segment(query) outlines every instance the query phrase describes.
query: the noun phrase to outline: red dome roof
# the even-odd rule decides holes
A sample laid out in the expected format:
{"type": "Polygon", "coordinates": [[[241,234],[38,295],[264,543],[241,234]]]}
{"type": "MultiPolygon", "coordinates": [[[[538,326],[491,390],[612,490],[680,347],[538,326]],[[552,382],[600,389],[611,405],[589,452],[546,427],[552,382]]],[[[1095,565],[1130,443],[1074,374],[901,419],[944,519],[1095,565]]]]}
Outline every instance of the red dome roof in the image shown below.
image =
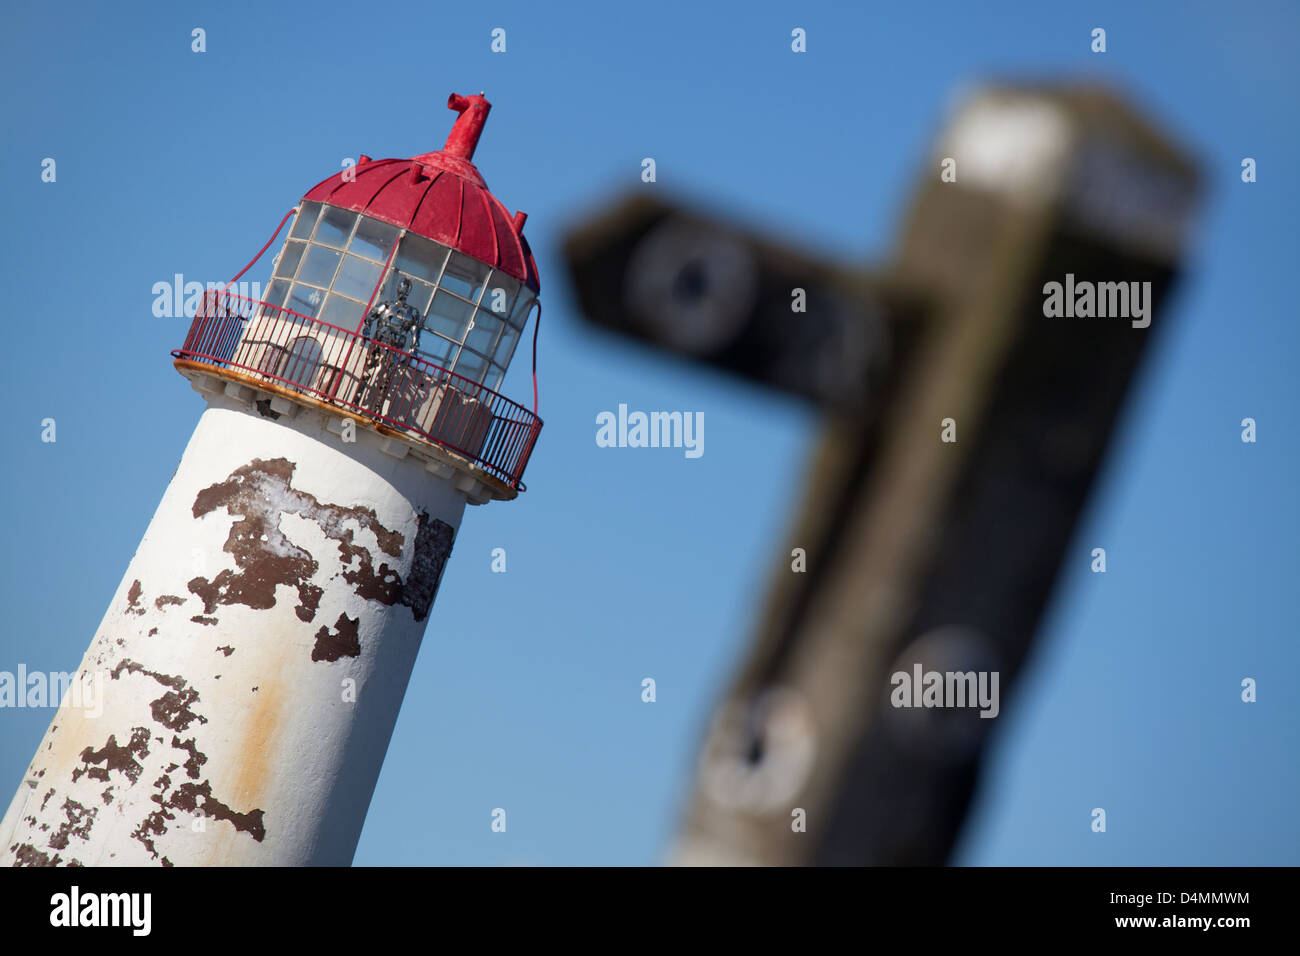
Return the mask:
{"type": "Polygon", "coordinates": [[[394,159],[373,160],[363,155],[358,165],[324,180],[304,195],[304,200],[322,202],[386,221],[448,246],[499,269],[539,293],[540,279],[527,240],[521,235],[526,215],[520,212],[511,217],[503,204],[492,195],[471,159],[491,104],[481,95],[465,97],[452,94],[447,105],[460,113],[443,149],[404,160],[394,159]]]}

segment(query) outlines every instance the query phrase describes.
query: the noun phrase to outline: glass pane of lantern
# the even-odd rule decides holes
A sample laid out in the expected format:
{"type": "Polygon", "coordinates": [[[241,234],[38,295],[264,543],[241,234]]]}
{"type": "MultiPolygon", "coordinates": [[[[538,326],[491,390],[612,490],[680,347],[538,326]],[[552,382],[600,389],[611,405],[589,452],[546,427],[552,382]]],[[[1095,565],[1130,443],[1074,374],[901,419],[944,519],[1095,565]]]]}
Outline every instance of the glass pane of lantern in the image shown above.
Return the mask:
{"type": "Polygon", "coordinates": [[[379,278],[382,267],[378,262],[373,262],[350,255],[345,255],[334,284],[333,291],[364,302],[369,301],[379,278]]]}
{"type": "Polygon", "coordinates": [[[356,213],[351,212],[332,206],[324,206],[314,237],[315,242],[341,248],[347,245],[348,239],[353,225],[357,217],[356,213]]]}
{"type": "Polygon", "coordinates": [[[324,293],[317,289],[301,285],[295,283],[286,304],[286,308],[308,318],[314,318],[324,298],[324,293]]]}
{"type": "MultiPolygon", "coordinates": [[[[427,311],[434,288],[432,284],[419,279],[412,279],[399,271],[390,269],[374,298],[372,308],[397,299],[399,281],[404,277],[412,283],[406,302],[418,310],[422,319],[427,311]]],[[[368,302],[370,293],[366,292],[368,302]]]]}
{"type": "Polygon", "coordinates": [[[535,299],[533,293],[525,287],[521,289],[521,293],[516,301],[509,320],[511,325],[521,329],[526,323],[529,311],[535,299]]]}
{"type": "Polygon", "coordinates": [[[465,334],[474,307],[444,292],[440,291],[435,294],[426,325],[435,331],[455,341],[461,341],[465,334]]]}
{"type": "Polygon", "coordinates": [[[472,301],[476,298],[477,292],[490,272],[490,267],[458,252],[452,252],[439,287],[448,290],[472,301]]]}
{"type": "Polygon", "coordinates": [[[508,367],[514,350],[521,332],[508,324],[503,331],[502,335],[498,342],[493,358],[494,362],[503,367],[508,367]]]}
{"type": "Polygon", "coordinates": [[[400,230],[396,226],[361,215],[358,219],[357,227],[349,247],[349,252],[385,263],[400,230]]]}
{"type": "Polygon", "coordinates": [[[475,315],[473,324],[465,340],[465,346],[485,355],[491,355],[496,341],[497,335],[504,323],[499,317],[494,316],[480,308],[475,315]]]}
{"type": "Polygon", "coordinates": [[[275,275],[280,277],[293,278],[305,247],[305,243],[291,240],[286,245],[279,257],[275,270],[275,275]]]}
{"type": "Polygon", "coordinates": [[[481,382],[487,366],[487,359],[466,349],[462,349],[456,361],[454,372],[474,382],[481,382]]]}
{"type": "Polygon", "coordinates": [[[494,270],[480,304],[481,308],[486,309],[504,318],[509,317],[520,283],[499,270],[494,270]]]}
{"type": "Polygon", "coordinates": [[[411,282],[411,288],[406,301],[416,309],[422,317],[427,313],[435,287],[430,283],[415,279],[411,282]]]}
{"type": "Polygon", "coordinates": [[[488,372],[483,384],[489,389],[495,391],[499,388],[501,381],[504,376],[504,369],[494,365],[490,365],[488,372]]]}
{"type": "Polygon", "coordinates": [[[394,269],[408,277],[425,279],[430,282],[436,282],[447,254],[447,247],[415,235],[408,233],[402,239],[393,263],[394,269]]]}
{"type": "Polygon", "coordinates": [[[481,274],[477,275],[473,282],[472,288],[468,298],[473,302],[478,303],[482,294],[484,287],[490,282],[493,271],[492,267],[487,267],[481,274]]]}
{"type": "Polygon", "coordinates": [[[332,292],[327,298],[319,316],[320,320],[350,331],[356,330],[361,323],[365,309],[364,303],[347,298],[332,292]]]}
{"type": "Polygon", "coordinates": [[[455,344],[442,337],[425,331],[421,336],[420,345],[420,352],[432,363],[443,368],[447,367],[452,352],[457,348],[455,344]]]}
{"type": "Polygon", "coordinates": [[[320,205],[316,203],[309,203],[303,202],[291,232],[291,238],[309,239],[320,210],[320,205]]]}
{"type": "Polygon", "coordinates": [[[299,272],[298,281],[318,286],[324,289],[329,288],[341,258],[341,253],[310,243],[299,272]]]}
{"type": "Polygon", "coordinates": [[[285,296],[288,290],[290,283],[283,279],[274,279],[269,284],[266,290],[264,300],[269,305],[277,307],[283,306],[285,296]]]}
{"type": "MultiPolygon", "coordinates": [[[[381,303],[395,299],[399,280],[402,276],[394,270],[389,269],[374,297],[372,305],[376,306],[381,303]]],[[[370,301],[368,294],[366,301],[370,301]]]]}

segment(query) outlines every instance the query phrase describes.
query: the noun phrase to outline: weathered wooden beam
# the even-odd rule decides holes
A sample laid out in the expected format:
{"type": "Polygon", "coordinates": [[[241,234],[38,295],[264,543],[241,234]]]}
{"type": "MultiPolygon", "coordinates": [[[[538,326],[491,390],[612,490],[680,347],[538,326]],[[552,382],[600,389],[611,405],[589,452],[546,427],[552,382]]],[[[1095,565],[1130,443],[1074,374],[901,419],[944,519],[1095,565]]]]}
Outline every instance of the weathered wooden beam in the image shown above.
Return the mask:
{"type": "MultiPolygon", "coordinates": [[[[813,362],[792,379],[771,372],[780,362],[745,341],[790,302],[790,280],[831,281],[796,257],[728,231],[726,259],[739,262],[743,248],[764,265],[744,321],[732,318],[726,345],[693,352],[697,357],[823,404],[829,411],[797,521],[785,546],[752,644],[705,737],[697,782],[673,858],[679,862],[824,863],[941,863],[951,851],[975,786],[982,747],[1025,658],[1131,382],[1150,341],[1169,322],[1166,293],[1175,277],[1199,180],[1191,160],[1112,94],[1089,90],[1003,86],[976,95],[958,111],[928,163],[890,268],[857,288],[859,306],[843,313],[881,330],[875,366],[849,353],[840,372],[819,377],[813,362]],[[910,674],[981,674],[999,690],[995,707],[898,707],[896,674],[910,674]],[[1051,284],[1103,293],[1109,316],[1052,315],[1051,284]],[[860,391],[823,385],[854,375],[869,383],[860,391]],[[806,549],[807,572],[791,570],[792,548],[806,549]]],[[[572,260],[581,290],[603,272],[602,294],[582,301],[594,320],[682,351],[690,331],[651,332],[610,305],[625,302],[649,229],[572,260]]],[[[715,230],[684,212],[659,217],[715,230]]],[[[852,339],[842,332],[828,339],[813,324],[812,343],[852,339]]],[[[671,264],[656,285],[674,289],[671,264]]],[[[689,310],[666,324],[690,322],[689,310]]]]}

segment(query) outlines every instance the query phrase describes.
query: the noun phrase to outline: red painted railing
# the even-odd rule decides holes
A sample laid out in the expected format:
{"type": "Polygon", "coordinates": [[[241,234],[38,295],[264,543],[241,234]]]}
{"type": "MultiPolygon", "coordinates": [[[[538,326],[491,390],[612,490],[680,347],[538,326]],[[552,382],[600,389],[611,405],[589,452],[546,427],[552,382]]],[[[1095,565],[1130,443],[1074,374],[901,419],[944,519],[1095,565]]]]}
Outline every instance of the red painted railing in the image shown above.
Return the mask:
{"type": "Polygon", "coordinates": [[[512,487],[524,491],[522,475],[543,423],[528,410],[486,387],[408,353],[350,331],[288,310],[227,292],[210,291],[204,296],[183,346],[171,355],[264,379],[445,448],[473,462],[512,487]]]}

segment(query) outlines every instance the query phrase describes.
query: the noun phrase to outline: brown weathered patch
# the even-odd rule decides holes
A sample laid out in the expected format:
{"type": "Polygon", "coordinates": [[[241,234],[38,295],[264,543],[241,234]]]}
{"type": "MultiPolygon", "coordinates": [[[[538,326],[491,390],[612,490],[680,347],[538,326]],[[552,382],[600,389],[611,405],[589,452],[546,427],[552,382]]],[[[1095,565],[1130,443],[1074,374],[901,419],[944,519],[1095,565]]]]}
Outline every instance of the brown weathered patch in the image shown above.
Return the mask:
{"type": "Polygon", "coordinates": [[[29,844],[16,844],[10,847],[11,852],[15,853],[15,866],[38,867],[54,867],[60,865],[62,858],[57,853],[52,857],[29,844]]]}
{"type": "Polygon", "coordinates": [[[356,657],[360,654],[359,633],[359,617],[355,619],[348,618],[346,614],[341,613],[335,625],[336,632],[332,635],[324,625],[315,633],[316,642],[311,654],[311,660],[334,662],[344,656],[356,657]]]}
{"type": "Polygon", "coordinates": [[[160,610],[169,605],[180,605],[184,603],[186,599],[182,597],[173,595],[160,595],[154,602],[156,608],[160,610]]]}
{"type": "Polygon", "coordinates": [[[228,646],[219,646],[215,648],[215,650],[221,652],[228,658],[234,651],[234,647],[226,645],[228,646]]]}
{"type": "Polygon", "coordinates": [[[171,688],[167,693],[151,702],[151,711],[155,719],[164,726],[175,731],[183,731],[195,720],[207,724],[207,718],[194,712],[190,707],[199,700],[199,694],[181,677],[161,674],[148,670],[132,660],[121,660],[109,674],[114,680],[119,679],[123,670],[149,676],[164,686],[171,688]]]}
{"type": "Polygon", "coordinates": [[[215,617],[196,615],[189,619],[193,622],[208,626],[216,625],[218,623],[219,619],[215,617]]]}
{"type": "Polygon", "coordinates": [[[177,736],[173,736],[171,744],[175,748],[185,751],[189,756],[184,765],[184,769],[189,777],[193,779],[198,779],[202,765],[207,762],[208,757],[197,750],[195,737],[183,742],[177,736]]]}
{"type": "Polygon", "coordinates": [[[96,750],[88,746],[79,755],[82,766],[72,771],[71,779],[75,783],[83,774],[101,782],[109,782],[111,772],[121,772],[134,785],[144,768],[136,758],[142,758],[148,755],[149,732],[147,728],[137,727],[132,730],[130,741],[124,745],[119,745],[112,733],[102,748],[96,750]]]}
{"type": "Polygon", "coordinates": [[[400,574],[384,561],[376,572],[370,550],[354,545],[352,529],[344,529],[339,545],[341,561],[345,568],[341,575],[345,581],[353,585],[354,593],[367,600],[374,600],[389,606],[400,600],[403,584],[400,574]]]}
{"type": "Polygon", "coordinates": [[[418,526],[412,563],[409,578],[402,590],[401,603],[411,608],[416,621],[422,621],[427,617],[437,592],[442,574],[450,554],[454,538],[454,530],[447,523],[432,517],[423,509],[418,516],[418,526]]]}
{"type": "Polygon", "coordinates": [[[185,731],[196,718],[201,723],[207,723],[207,719],[193,711],[191,707],[199,698],[198,692],[191,687],[181,691],[168,691],[160,699],[153,701],[151,705],[154,718],[164,726],[177,731],[185,731]]]}
{"type": "Polygon", "coordinates": [[[237,831],[246,832],[259,842],[265,838],[264,810],[258,809],[242,813],[234,812],[225,804],[212,796],[210,781],[205,781],[201,784],[181,784],[172,794],[168,805],[189,812],[199,812],[211,818],[231,822],[237,831]]]}
{"type": "Polygon", "coordinates": [[[159,795],[152,795],[151,800],[160,805],[161,809],[152,812],[145,817],[130,835],[143,845],[156,860],[158,855],[153,839],[154,836],[159,836],[167,832],[167,823],[175,819],[175,815],[169,812],[166,808],[163,797],[159,795]]]}
{"type": "Polygon", "coordinates": [[[346,569],[341,573],[359,595],[391,605],[402,601],[403,587],[399,571],[382,562],[376,571],[370,550],[355,543],[354,531],[345,525],[351,521],[374,534],[380,550],[394,558],[400,557],[405,536],[381,525],[373,508],[349,507],[319,501],[316,497],[291,486],[296,465],[284,458],[256,459],[232,472],[228,479],[199,491],[191,511],[196,519],[222,508],[237,518],[222,549],[233,556],[238,570],[223,570],[211,579],[196,576],[187,587],[203,601],[205,613],[210,614],[220,605],[241,604],[260,611],[274,606],[277,586],[296,588],[300,600],[294,610],[301,621],[312,622],[319,607],[324,589],[309,582],[319,569],[319,562],[307,551],[290,541],[280,529],[281,515],[288,513],[316,522],[326,536],[339,542],[340,557],[346,569]]]}
{"type": "Polygon", "coordinates": [[[299,617],[305,609],[312,611],[303,619],[310,620],[316,610],[311,602],[313,587],[309,581],[318,569],[318,563],[308,552],[289,541],[279,528],[280,517],[296,493],[288,491],[294,465],[282,458],[268,463],[258,459],[235,471],[228,480],[198,492],[192,511],[196,519],[222,507],[238,518],[232,525],[223,549],[234,557],[238,570],[222,570],[211,580],[198,576],[188,582],[188,588],[204,602],[204,611],[210,615],[219,605],[243,604],[257,611],[274,607],[276,587],[283,584],[299,590],[299,617]]]}
{"type": "Polygon", "coordinates": [[[305,622],[309,622],[313,620],[323,594],[323,589],[318,586],[305,584],[299,587],[299,603],[295,608],[295,613],[299,619],[305,622]]]}
{"type": "Polygon", "coordinates": [[[255,402],[255,405],[260,415],[273,420],[277,420],[281,417],[280,413],[273,411],[270,406],[270,399],[263,399],[255,402]]]}
{"type": "MultiPolygon", "coordinates": [[[[174,809],[200,812],[215,819],[228,821],[260,842],[265,836],[262,809],[238,813],[212,795],[211,782],[185,783],[173,790],[171,773],[182,766],[172,761],[152,785],[158,792],[149,797],[159,807],[147,815],[131,833],[164,867],[173,863],[158,853],[153,839],[167,832],[168,822],[175,819],[174,809]]],[[[123,671],[148,676],[169,689],[163,696],[150,703],[155,720],[175,730],[182,730],[195,720],[207,724],[207,719],[190,708],[199,701],[199,695],[184,679],[151,671],[131,660],[123,660],[112,670],[111,677],[119,680],[123,671]]],[[[135,728],[130,745],[125,748],[118,747],[114,738],[99,753],[88,748],[82,755],[83,762],[95,764],[103,762],[106,768],[94,766],[85,771],[92,776],[99,772],[107,780],[107,770],[122,770],[134,785],[144,768],[131,757],[148,755],[148,728],[135,728]]],[[[198,779],[208,758],[198,750],[196,737],[183,740],[174,733],[170,745],[188,756],[183,766],[188,778],[198,779]]],[[[103,793],[105,805],[111,801],[110,788],[103,793]]],[[[69,823],[81,823],[79,817],[69,823]]]]}
{"type": "Polygon", "coordinates": [[[124,612],[129,614],[142,615],[147,611],[138,604],[143,592],[141,582],[137,579],[133,581],[128,593],[128,604],[124,612]]]}
{"type": "Polygon", "coordinates": [[[70,839],[74,836],[82,840],[89,840],[91,827],[99,808],[88,808],[75,801],[65,798],[63,809],[66,820],[47,842],[49,847],[58,850],[67,849],[70,839]]]}

